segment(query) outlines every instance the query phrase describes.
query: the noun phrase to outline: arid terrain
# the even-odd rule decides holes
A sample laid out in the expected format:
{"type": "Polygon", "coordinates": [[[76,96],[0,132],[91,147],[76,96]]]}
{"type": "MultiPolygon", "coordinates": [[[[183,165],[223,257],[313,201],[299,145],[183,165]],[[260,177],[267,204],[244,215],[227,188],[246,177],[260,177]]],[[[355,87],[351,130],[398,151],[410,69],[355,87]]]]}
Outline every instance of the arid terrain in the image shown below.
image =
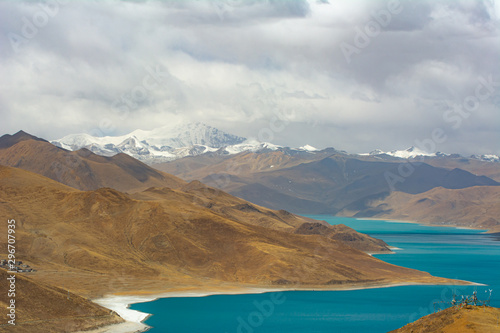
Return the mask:
{"type": "Polygon", "coordinates": [[[389,333],[496,333],[500,332],[500,309],[489,307],[469,306],[464,308],[456,307],[452,307],[436,313],[431,314],[421,318],[416,321],[389,333]]]}
{"type": "MultiPolygon", "coordinates": [[[[118,323],[124,321],[117,314],[92,302],[85,298],[61,288],[41,283],[21,274],[16,274],[15,297],[6,299],[3,294],[0,300],[0,313],[3,318],[8,318],[6,314],[11,311],[6,307],[10,305],[10,299],[15,299],[15,326],[3,322],[0,326],[0,332],[21,332],[25,333],[40,332],[69,332],[118,323]]],[[[11,275],[5,270],[0,268],[0,277],[3,284],[11,275]]]]}
{"type": "Polygon", "coordinates": [[[112,157],[104,157],[95,154],[86,149],[72,152],[59,148],[44,140],[21,131],[13,135],[6,135],[0,138],[0,165],[10,166],[34,172],[42,175],[69,186],[82,190],[94,190],[104,187],[110,187],[122,191],[143,190],[153,186],[166,186],[175,188],[185,183],[178,178],[153,169],[148,166],[125,154],[119,154],[112,157]]]}
{"type": "Polygon", "coordinates": [[[394,192],[385,199],[371,201],[370,207],[361,212],[345,210],[338,215],[359,217],[366,216],[386,219],[416,221],[436,225],[449,225],[482,229],[487,229],[491,232],[500,232],[500,191],[500,187],[481,186],[455,190],[440,188],[436,188],[426,192],[414,195],[398,192],[394,192]]]}
{"type": "MultiPolygon", "coordinates": [[[[354,287],[370,287],[395,284],[464,284],[468,282],[433,277],[427,273],[388,264],[367,254],[391,251],[387,244],[342,225],[334,226],[284,211],[266,208],[206,185],[196,180],[188,182],[154,169],[126,155],[102,157],[85,150],[70,152],[22,132],[0,139],[0,163],[12,166],[0,166],[0,215],[16,220],[16,255],[37,272],[18,274],[27,278],[18,280],[34,293],[43,290],[50,290],[48,310],[54,318],[40,319],[35,309],[35,300],[20,313],[18,323],[29,331],[34,323],[49,330],[56,323],[77,330],[120,321],[116,315],[103,312],[102,308],[86,300],[112,293],[138,294],[155,293],[192,288],[203,290],[232,290],[240,288],[297,289],[338,289],[354,287]],[[62,313],[57,309],[62,303],[55,300],[63,296],[65,290],[70,302],[62,313]],[[75,301],[85,310],[77,315],[71,312],[75,301]]],[[[1,238],[0,248],[7,249],[6,238],[1,238]]],[[[8,254],[1,252],[2,259],[8,254]]]]}

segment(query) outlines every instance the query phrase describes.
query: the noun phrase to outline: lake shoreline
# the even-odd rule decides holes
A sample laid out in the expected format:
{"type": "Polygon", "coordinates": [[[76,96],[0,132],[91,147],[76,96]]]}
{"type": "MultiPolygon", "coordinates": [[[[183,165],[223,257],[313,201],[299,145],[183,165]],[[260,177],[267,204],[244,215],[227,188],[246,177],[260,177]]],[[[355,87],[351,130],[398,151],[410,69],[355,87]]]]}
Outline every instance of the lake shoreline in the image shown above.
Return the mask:
{"type": "MultiPolygon", "coordinates": [[[[88,333],[129,333],[144,332],[152,328],[144,323],[152,314],[145,313],[130,309],[131,304],[147,302],[151,302],[161,298],[184,297],[202,297],[214,295],[260,294],[263,293],[293,291],[341,291],[386,288],[405,286],[436,286],[441,285],[452,286],[456,284],[436,283],[422,283],[416,282],[400,283],[365,283],[345,285],[330,286],[326,288],[321,286],[312,286],[308,288],[270,288],[254,286],[242,286],[234,285],[197,287],[175,287],[164,291],[154,292],[131,292],[109,295],[93,300],[95,302],[118,313],[122,318],[126,320],[126,323],[111,325],[87,332],[88,333]]],[[[423,226],[438,227],[443,227],[440,225],[430,225],[413,221],[403,221],[380,219],[355,219],[358,220],[375,220],[396,223],[418,224],[423,226]]],[[[462,283],[455,285],[485,286],[483,284],[462,280],[454,280],[462,283]]],[[[391,250],[402,250],[392,246],[391,250]]],[[[462,228],[454,226],[447,227],[462,228]]]]}
{"type": "MultiPolygon", "coordinates": [[[[130,309],[131,304],[150,302],[163,298],[184,297],[204,297],[216,295],[226,295],[259,294],[277,292],[300,291],[347,291],[388,288],[407,286],[428,286],[449,285],[447,284],[423,283],[388,283],[384,284],[368,284],[357,286],[353,284],[342,287],[330,288],[269,288],[247,287],[238,287],[236,286],[225,289],[208,288],[213,290],[203,290],[195,288],[176,288],[170,291],[159,293],[152,293],[148,295],[140,292],[134,293],[108,295],[91,301],[116,312],[126,321],[125,323],[115,324],[88,331],[85,333],[134,333],[147,332],[151,327],[144,323],[152,314],[145,313],[135,310],[130,309]]],[[[482,284],[468,281],[456,280],[464,283],[456,285],[470,285],[481,286],[482,284]]]]}
{"type": "Polygon", "coordinates": [[[416,224],[424,226],[433,227],[440,227],[453,228],[467,230],[473,230],[482,231],[481,234],[500,235],[500,232],[490,231],[490,229],[486,229],[482,228],[462,226],[453,224],[436,224],[436,222],[421,222],[410,220],[391,219],[377,218],[357,218],[345,216],[338,216],[332,215],[333,218],[341,218],[345,217],[352,218],[362,221],[368,221],[372,220],[377,221],[384,221],[390,223],[401,223],[416,224]]]}

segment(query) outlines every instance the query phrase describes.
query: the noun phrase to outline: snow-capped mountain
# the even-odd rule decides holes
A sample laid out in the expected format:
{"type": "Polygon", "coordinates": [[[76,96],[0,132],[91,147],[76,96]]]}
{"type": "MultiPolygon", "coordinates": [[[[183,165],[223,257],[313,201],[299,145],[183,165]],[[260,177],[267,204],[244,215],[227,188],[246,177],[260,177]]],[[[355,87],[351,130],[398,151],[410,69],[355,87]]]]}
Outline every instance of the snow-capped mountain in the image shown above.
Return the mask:
{"type": "MultiPolygon", "coordinates": [[[[465,157],[458,154],[449,154],[441,152],[431,153],[426,152],[416,147],[413,146],[405,150],[394,150],[389,152],[385,152],[379,149],[377,149],[369,153],[358,154],[364,156],[373,156],[386,155],[398,158],[405,159],[409,159],[419,157],[465,157]]],[[[488,154],[484,155],[472,155],[467,158],[488,162],[500,162],[500,157],[496,155],[488,154]]]]}
{"type": "MultiPolygon", "coordinates": [[[[298,148],[286,148],[274,144],[241,137],[229,134],[210,126],[200,123],[186,123],[173,126],[169,125],[148,131],[144,130],[136,130],[126,135],[118,136],[95,137],[88,134],[73,134],[50,142],[59,147],[70,150],[85,148],[99,155],[108,156],[124,153],[129,155],[148,164],[152,164],[170,161],[184,157],[201,155],[207,153],[215,153],[223,155],[231,155],[243,152],[257,152],[274,151],[283,149],[302,153],[315,154],[322,151],[310,145],[305,145],[298,148]]],[[[405,150],[395,150],[387,152],[376,150],[359,156],[389,156],[393,158],[409,159],[422,156],[429,157],[455,156],[443,153],[428,153],[416,147],[411,147],[405,150]]],[[[492,162],[500,162],[499,155],[473,155],[469,158],[492,162]]],[[[346,152],[340,151],[339,153],[349,154],[346,152]]]]}
{"type": "Polygon", "coordinates": [[[242,143],[247,139],[226,133],[215,128],[201,123],[189,123],[175,126],[166,126],[148,131],[142,130],[136,130],[128,134],[121,136],[117,136],[95,137],[88,134],[73,134],[51,142],[55,145],[70,150],[77,150],[82,148],[86,148],[99,155],[110,156],[120,153],[125,153],[147,163],[157,163],[176,159],[182,157],[202,154],[208,152],[212,152],[225,147],[237,145],[242,143]]]}
{"type": "Polygon", "coordinates": [[[479,160],[483,161],[492,162],[500,162],[500,156],[496,155],[488,154],[484,154],[486,155],[471,155],[470,158],[479,160]]]}
{"type": "Polygon", "coordinates": [[[313,152],[318,151],[320,150],[312,146],[307,144],[307,145],[297,148],[297,150],[307,151],[308,152],[313,152]]]}
{"type": "MultiPolygon", "coordinates": [[[[246,151],[254,152],[266,150],[277,150],[283,147],[273,144],[244,138],[226,133],[215,128],[201,123],[189,123],[176,126],[166,126],[148,131],[142,130],[136,130],[126,135],[118,136],[95,137],[88,134],[73,134],[50,142],[56,146],[73,151],[84,148],[102,156],[112,156],[122,152],[149,164],[165,162],[188,156],[195,156],[210,152],[216,152],[220,154],[236,154],[246,151]]],[[[304,150],[313,150],[316,148],[309,146],[305,146],[304,150]]]]}
{"type": "Polygon", "coordinates": [[[439,152],[437,153],[429,153],[422,150],[416,147],[413,146],[405,150],[394,150],[389,152],[385,152],[381,150],[377,149],[369,153],[365,154],[359,154],[362,155],[370,155],[374,156],[381,155],[388,155],[394,157],[405,159],[413,158],[421,156],[429,156],[427,157],[445,155],[447,155],[439,152]]]}

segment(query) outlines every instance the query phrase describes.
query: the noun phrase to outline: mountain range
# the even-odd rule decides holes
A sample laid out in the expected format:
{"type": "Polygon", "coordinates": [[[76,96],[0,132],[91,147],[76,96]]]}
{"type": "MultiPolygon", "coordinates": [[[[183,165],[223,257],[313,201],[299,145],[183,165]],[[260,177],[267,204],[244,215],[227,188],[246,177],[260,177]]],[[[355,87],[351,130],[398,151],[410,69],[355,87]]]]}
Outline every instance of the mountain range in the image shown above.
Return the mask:
{"type": "Polygon", "coordinates": [[[415,195],[437,188],[452,189],[462,189],[477,186],[499,186],[498,182],[491,177],[474,174],[488,163],[496,167],[488,170],[495,176],[500,169],[500,164],[488,162],[465,163],[472,172],[459,168],[464,162],[460,159],[446,158],[447,163],[446,167],[441,167],[439,162],[430,157],[423,163],[415,164],[400,160],[382,159],[376,156],[354,156],[331,150],[325,150],[314,154],[297,152],[289,150],[278,150],[270,152],[246,152],[231,156],[205,155],[180,159],[172,162],[154,165],[158,169],[175,175],[186,180],[199,179],[206,184],[217,187],[257,204],[273,208],[280,207],[298,213],[336,214],[342,210],[363,211],[370,207],[371,201],[383,199],[394,192],[398,192],[415,195]],[[402,177],[400,170],[404,167],[411,171],[407,177],[402,177]]]}
{"type": "Polygon", "coordinates": [[[233,147],[228,150],[249,149],[248,145],[238,146],[247,139],[225,133],[215,128],[199,123],[188,123],[180,125],[167,125],[150,131],[136,130],[128,134],[120,136],[95,137],[88,134],[75,134],[66,136],[58,140],[51,141],[54,145],[69,150],[78,150],[84,148],[103,156],[112,156],[122,152],[137,159],[150,164],[172,160],[187,156],[193,156],[209,152],[213,152],[226,147],[233,147]]]}
{"type": "MultiPolygon", "coordinates": [[[[96,137],[85,133],[69,135],[50,142],[57,146],[72,151],[85,148],[99,155],[106,156],[112,156],[120,153],[124,153],[148,164],[160,163],[170,161],[189,156],[197,156],[208,153],[215,153],[221,155],[231,155],[243,152],[273,151],[281,149],[287,149],[299,152],[317,153],[321,150],[307,144],[298,148],[289,148],[265,142],[249,139],[226,133],[213,127],[200,123],[183,123],[174,125],[168,125],[148,131],[142,130],[136,130],[126,135],[116,136],[96,137]]],[[[376,150],[366,154],[358,154],[362,156],[368,155],[388,158],[392,157],[405,159],[423,156],[429,157],[450,156],[450,154],[440,153],[428,153],[416,147],[411,147],[405,150],[395,150],[387,152],[376,150]]],[[[500,162],[500,158],[496,155],[473,155],[468,158],[484,161],[500,162]]]]}
{"type": "Polygon", "coordinates": [[[360,155],[350,154],[330,148],[315,152],[286,148],[274,149],[228,155],[211,153],[183,158],[168,162],[153,165],[153,167],[187,180],[198,179],[205,183],[262,206],[275,209],[279,207],[299,214],[332,214],[344,216],[382,218],[482,228],[500,231],[500,219],[495,208],[496,192],[500,187],[500,163],[455,155],[435,154],[431,156],[402,158],[380,153],[360,155]],[[413,207],[407,204],[413,202],[413,207]]]}

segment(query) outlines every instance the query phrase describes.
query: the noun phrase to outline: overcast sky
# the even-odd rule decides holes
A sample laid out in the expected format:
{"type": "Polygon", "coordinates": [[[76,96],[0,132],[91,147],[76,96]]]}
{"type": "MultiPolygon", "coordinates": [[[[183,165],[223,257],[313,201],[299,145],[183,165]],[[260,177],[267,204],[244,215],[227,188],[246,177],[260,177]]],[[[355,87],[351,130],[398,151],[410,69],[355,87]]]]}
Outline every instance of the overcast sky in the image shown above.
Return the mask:
{"type": "Polygon", "coordinates": [[[499,33],[500,1],[374,1],[368,0],[288,1],[284,0],[156,1],[51,1],[0,1],[0,134],[14,133],[21,129],[47,139],[56,139],[68,134],[85,132],[95,135],[122,135],[138,128],[148,130],[177,121],[199,121],[234,134],[293,147],[309,144],[321,148],[330,146],[352,152],[367,152],[377,148],[385,150],[402,149],[419,143],[426,149],[448,152],[500,154],[500,42],[499,33]]]}

